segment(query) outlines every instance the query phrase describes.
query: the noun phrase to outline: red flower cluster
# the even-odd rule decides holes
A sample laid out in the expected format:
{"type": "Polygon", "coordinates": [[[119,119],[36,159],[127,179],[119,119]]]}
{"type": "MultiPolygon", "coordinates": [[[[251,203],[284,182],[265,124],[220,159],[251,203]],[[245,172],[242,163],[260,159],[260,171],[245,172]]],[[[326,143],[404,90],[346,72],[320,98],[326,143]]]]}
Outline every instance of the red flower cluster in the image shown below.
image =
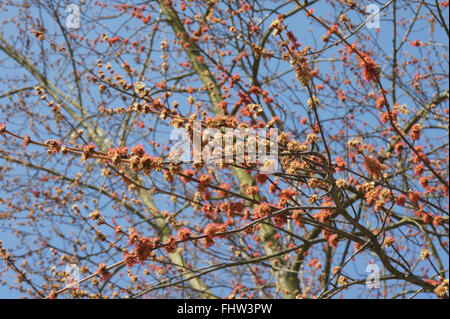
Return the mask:
{"type": "Polygon", "coordinates": [[[362,57],[358,56],[359,64],[360,66],[363,70],[363,76],[364,80],[369,82],[378,80],[380,69],[376,62],[372,59],[365,53],[361,52],[360,54],[362,57]]]}
{"type": "Polygon", "coordinates": [[[214,237],[215,237],[217,233],[224,232],[226,229],[226,225],[224,224],[217,224],[213,223],[208,225],[205,227],[204,233],[207,237],[204,238],[205,246],[208,247],[212,246],[214,243],[214,237]]]}
{"type": "Polygon", "coordinates": [[[128,158],[128,154],[127,156],[128,151],[128,147],[125,147],[121,148],[110,148],[108,151],[108,156],[111,160],[114,165],[120,164],[118,163],[121,161],[119,160],[128,158]]]}
{"type": "Polygon", "coordinates": [[[83,148],[83,153],[82,158],[86,160],[87,159],[92,156],[93,152],[95,151],[96,145],[90,144],[89,144],[84,147],[83,148]]]}
{"type": "MultiPolygon", "coordinates": [[[[216,190],[216,191],[218,195],[218,196],[222,197],[226,197],[228,193],[225,191],[220,190],[216,190]]],[[[222,183],[224,184],[219,185],[219,187],[226,190],[230,190],[230,185],[226,183],[222,183]]]]}
{"type": "Polygon", "coordinates": [[[136,155],[139,157],[143,157],[145,153],[144,148],[141,144],[138,144],[132,148],[131,151],[136,155]]]}
{"type": "Polygon", "coordinates": [[[420,136],[422,130],[422,126],[419,124],[414,124],[412,128],[411,129],[410,134],[410,138],[413,140],[417,140],[421,137],[420,136]]]}
{"type": "Polygon", "coordinates": [[[190,230],[186,228],[182,228],[184,229],[180,229],[178,233],[178,238],[183,241],[188,241],[192,234],[190,230]]]}
{"type": "Polygon", "coordinates": [[[422,42],[419,40],[413,40],[415,41],[411,41],[408,43],[412,46],[418,47],[422,45],[422,42]]]}
{"type": "Polygon", "coordinates": [[[174,236],[170,235],[168,239],[164,244],[165,245],[164,248],[168,253],[174,253],[176,250],[176,238],[174,236]]]}
{"type": "Polygon", "coordinates": [[[112,275],[107,269],[107,268],[106,264],[102,263],[103,264],[99,264],[99,266],[96,272],[99,276],[100,275],[103,280],[109,280],[112,276],[112,275]]]}
{"type": "Polygon", "coordinates": [[[399,194],[396,199],[396,204],[400,206],[404,206],[406,201],[406,196],[402,194],[399,194]]]}
{"type": "Polygon", "coordinates": [[[201,192],[205,192],[207,188],[211,181],[211,176],[207,174],[204,174],[200,176],[199,179],[200,182],[197,187],[200,193],[201,192]]]}
{"type": "Polygon", "coordinates": [[[270,204],[265,203],[261,203],[254,211],[255,215],[255,219],[259,219],[267,216],[274,211],[275,206],[270,204]]]}
{"type": "Polygon", "coordinates": [[[385,165],[381,164],[377,159],[372,156],[367,156],[369,157],[366,157],[363,163],[364,166],[368,173],[374,177],[376,179],[380,178],[381,176],[382,172],[385,168],[385,165]]]}
{"type": "Polygon", "coordinates": [[[419,202],[420,197],[420,193],[417,191],[410,191],[408,194],[408,198],[413,204],[417,204],[418,200],[419,202]]]}

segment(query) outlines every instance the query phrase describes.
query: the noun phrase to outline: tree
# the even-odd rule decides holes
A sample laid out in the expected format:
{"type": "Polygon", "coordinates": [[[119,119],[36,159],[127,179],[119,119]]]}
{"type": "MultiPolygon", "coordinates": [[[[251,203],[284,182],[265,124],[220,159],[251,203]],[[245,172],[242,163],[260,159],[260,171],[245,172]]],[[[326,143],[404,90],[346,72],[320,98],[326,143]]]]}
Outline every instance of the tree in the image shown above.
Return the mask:
{"type": "Polygon", "coordinates": [[[235,1],[157,0],[140,2],[82,1],[77,6],[67,1],[6,1],[0,8],[5,13],[0,38],[1,94],[1,172],[0,224],[5,235],[0,246],[2,285],[32,297],[224,298],[448,297],[448,96],[448,1],[388,1],[375,7],[374,15],[368,16],[370,1],[235,1]],[[276,162],[260,155],[276,146],[276,162]],[[78,266],[80,279],[71,277],[68,266],[78,266]],[[223,157],[230,150],[232,158],[223,157]]]}

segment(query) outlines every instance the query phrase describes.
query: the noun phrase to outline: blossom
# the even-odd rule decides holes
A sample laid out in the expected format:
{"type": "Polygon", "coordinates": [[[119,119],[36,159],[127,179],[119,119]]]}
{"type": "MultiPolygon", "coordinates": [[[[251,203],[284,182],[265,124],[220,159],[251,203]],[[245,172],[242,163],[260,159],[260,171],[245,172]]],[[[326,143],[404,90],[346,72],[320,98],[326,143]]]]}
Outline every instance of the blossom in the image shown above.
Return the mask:
{"type": "Polygon", "coordinates": [[[336,248],[338,243],[338,235],[336,234],[331,234],[333,235],[329,236],[327,241],[330,247],[336,248]]]}
{"type": "Polygon", "coordinates": [[[412,46],[418,47],[422,45],[422,42],[419,40],[413,40],[415,41],[411,41],[408,43],[412,46]]]}
{"type": "Polygon", "coordinates": [[[147,237],[143,236],[136,241],[135,249],[136,253],[136,256],[139,262],[142,262],[148,259],[151,255],[153,251],[153,250],[157,248],[159,242],[159,238],[153,238],[151,239],[147,237]]]}
{"type": "Polygon", "coordinates": [[[420,254],[420,259],[423,260],[427,259],[431,254],[430,251],[424,248],[424,250],[423,248],[420,254]]]}
{"type": "Polygon", "coordinates": [[[376,62],[372,59],[366,54],[361,52],[360,54],[361,56],[358,55],[359,64],[362,69],[363,67],[363,77],[365,81],[374,81],[378,80],[380,69],[376,62]]]}
{"type": "Polygon", "coordinates": [[[224,224],[217,224],[213,223],[208,225],[205,227],[204,234],[207,236],[204,238],[205,246],[208,247],[209,247],[213,245],[215,241],[214,242],[214,237],[215,237],[217,233],[224,232],[226,228],[226,225],[224,224]]]}
{"type": "Polygon", "coordinates": [[[281,21],[278,19],[274,19],[276,20],[273,20],[270,26],[270,29],[273,29],[273,35],[275,36],[280,33],[281,29],[282,31],[281,21]]]}
{"type": "Polygon", "coordinates": [[[420,193],[417,191],[409,191],[408,195],[408,199],[414,204],[417,204],[418,200],[419,202],[420,197],[420,193]]]}
{"type": "Polygon", "coordinates": [[[404,143],[402,142],[397,142],[394,146],[395,151],[399,154],[401,154],[404,148],[404,143]]]}
{"type": "Polygon", "coordinates": [[[188,240],[191,236],[192,235],[190,230],[186,228],[182,228],[184,229],[180,229],[178,233],[178,238],[183,241],[184,241],[188,240]]]}
{"type": "Polygon", "coordinates": [[[54,154],[59,153],[59,152],[61,148],[61,142],[52,139],[47,141],[46,140],[46,144],[48,148],[47,153],[50,154],[54,154]]]}
{"type": "Polygon", "coordinates": [[[394,236],[390,236],[385,238],[382,244],[383,246],[388,247],[392,246],[395,242],[394,238],[392,237],[394,236]]]}
{"type": "Polygon", "coordinates": [[[422,126],[419,124],[414,124],[411,129],[410,134],[410,138],[413,140],[417,140],[421,137],[420,136],[422,130],[422,126]]]}
{"type": "Polygon", "coordinates": [[[215,236],[218,231],[219,233],[222,229],[222,227],[220,225],[213,223],[208,225],[205,228],[204,233],[207,237],[211,238],[215,236]]]}
{"type": "Polygon", "coordinates": [[[363,163],[364,166],[368,173],[374,177],[376,179],[380,177],[382,172],[385,168],[385,165],[381,164],[377,159],[372,156],[367,156],[369,157],[366,157],[363,163]]]}
{"type": "Polygon", "coordinates": [[[256,186],[248,186],[245,190],[246,195],[250,196],[254,196],[253,197],[257,195],[259,191],[259,188],[256,186]]]}
{"type": "Polygon", "coordinates": [[[299,227],[301,227],[305,224],[304,223],[302,219],[302,215],[305,213],[301,210],[294,210],[291,216],[292,218],[299,227]]]}
{"type": "Polygon", "coordinates": [[[347,181],[344,179],[340,179],[336,180],[336,186],[339,188],[346,188],[348,185],[347,181]]]}
{"type": "Polygon", "coordinates": [[[164,244],[165,245],[164,248],[168,253],[174,253],[176,249],[176,241],[175,237],[171,235],[168,239],[164,244]]]}
{"type": "MultiPolygon", "coordinates": [[[[386,106],[387,104],[385,97],[382,95],[381,95],[377,98],[376,103],[376,108],[381,110],[385,104],[386,106]]],[[[383,113],[381,117],[381,121],[384,123],[386,123],[389,118],[389,113],[383,113]]]]}
{"type": "Polygon", "coordinates": [[[99,264],[99,266],[96,272],[97,274],[101,276],[103,280],[109,280],[112,276],[112,275],[108,270],[106,264],[102,263],[103,264],[99,264]]]}
{"type": "Polygon", "coordinates": [[[26,135],[23,141],[23,146],[26,147],[29,145],[30,141],[31,140],[29,135],[26,135]]]}
{"type": "Polygon", "coordinates": [[[132,148],[131,151],[136,155],[139,157],[141,157],[145,154],[144,147],[140,144],[138,144],[132,148]]]}
{"type": "Polygon", "coordinates": [[[266,174],[258,173],[255,177],[255,179],[256,183],[260,184],[264,184],[268,179],[270,177],[266,174]]]}
{"type": "Polygon", "coordinates": [[[434,226],[438,226],[443,225],[443,223],[444,221],[442,216],[438,215],[436,215],[433,220],[433,224],[434,226]]]}
{"type": "Polygon", "coordinates": [[[265,203],[261,203],[255,210],[255,218],[257,219],[262,218],[269,215],[272,211],[273,206],[269,204],[265,203]]]}
{"type": "Polygon", "coordinates": [[[83,153],[82,157],[83,159],[87,159],[92,156],[93,153],[96,147],[96,145],[91,144],[87,144],[83,149],[83,153]]]}
{"type": "Polygon", "coordinates": [[[277,214],[273,219],[274,225],[278,227],[282,227],[286,224],[287,220],[287,218],[286,214],[277,214]]]}
{"type": "Polygon", "coordinates": [[[396,199],[396,204],[400,206],[404,206],[406,201],[406,196],[403,194],[399,194],[396,199]]]}
{"type": "Polygon", "coordinates": [[[130,267],[134,266],[137,262],[137,256],[132,253],[127,253],[125,254],[124,255],[124,261],[127,266],[130,267]]]}
{"type": "Polygon", "coordinates": [[[447,296],[449,291],[449,281],[448,279],[444,279],[435,289],[434,291],[436,295],[440,298],[443,298],[447,296]]]}

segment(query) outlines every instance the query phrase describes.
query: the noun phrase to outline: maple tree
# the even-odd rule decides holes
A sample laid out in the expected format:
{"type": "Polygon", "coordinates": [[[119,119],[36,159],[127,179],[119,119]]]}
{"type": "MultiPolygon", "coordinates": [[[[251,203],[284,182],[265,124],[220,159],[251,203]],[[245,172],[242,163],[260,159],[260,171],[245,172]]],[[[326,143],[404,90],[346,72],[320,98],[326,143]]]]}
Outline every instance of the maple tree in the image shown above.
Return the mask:
{"type": "MultiPolygon", "coordinates": [[[[3,1],[0,40],[1,183],[0,222],[2,233],[0,283],[30,297],[113,298],[309,298],[374,297],[381,298],[448,297],[448,192],[449,188],[448,103],[448,1],[389,1],[379,5],[380,28],[368,28],[367,1],[236,1],[202,0],[108,1],[80,1],[80,29],[68,28],[66,22],[68,1],[23,1],[3,1]],[[176,141],[169,136],[176,129],[195,135],[195,122],[205,132],[224,132],[228,129],[266,129],[266,136],[260,137],[268,146],[276,135],[278,169],[269,173],[263,169],[267,161],[250,162],[250,153],[242,153],[242,160],[189,161],[177,162],[170,154],[176,141]],[[79,267],[80,277],[76,287],[67,286],[67,264],[79,267]],[[368,288],[366,266],[378,267],[378,288],[368,288]]],[[[236,153],[250,143],[248,137],[232,147],[236,153]]],[[[209,137],[205,133],[200,146],[208,145],[209,137]]]]}

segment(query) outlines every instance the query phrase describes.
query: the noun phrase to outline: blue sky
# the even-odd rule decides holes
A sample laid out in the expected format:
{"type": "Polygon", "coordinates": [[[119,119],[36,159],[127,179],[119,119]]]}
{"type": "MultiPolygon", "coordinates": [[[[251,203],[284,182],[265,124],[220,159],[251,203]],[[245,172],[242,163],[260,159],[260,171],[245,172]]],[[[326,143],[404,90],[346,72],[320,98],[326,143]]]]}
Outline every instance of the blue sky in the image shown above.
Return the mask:
{"type": "MultiPolygon", "coordinates": [[[[82,23],[80,32],[87,36],[96,34],[97,30],[90,31],[89,27],[98,12],[105,18],[101,20],[102,25],[101,29],[105,30],[111,37],[116,34],[128,34],[126,27],[138,30],[142,24],[126,17],[108,20],[108,11],[100,11],[96,8],[91,12],[82,11],[87,7],[82,5],[81,19],[82,23]]],[[[289,27],[302,43],[309,44],[316,49],[321,47],[320,36],[325,33],[322,27],[309,25],[309,19],[305,17],[303,13],[298,14],[286,20],[289,27]]],[[[392,31],[391,10],[385,10],[386,16],[381,17],[379,31],[363,27],[360,32],[366,34],[372,38],[366,43],[377,43],[385,54],[389,55],[392,49],[392,31]]],[[[354,278],[365,278],[367,264],[377,261],[368,253],[359,256],[345,268],[348,275],[354,278]]],[[[422,22],[416,25],[414,32],[404,46],[407,51],[414,53],[415,49],[410,47],[408,42],[412,40],[429,38],[428,30],[422,22]]],[[[46,19],[46,12],[35,9],[35,17],[44,21],[48,32],[59,32],[55,23],[50,19],[46,19]]],[[[6,247],[11,248],[19,244],[14,237],[5,229],[0,238],[6,247]]],[[[327,110],[323,112],[323,117],[330,120],[344,113],[346,109],[340,106],[335,110],[327,110]]],[[[15,298],[22,295],[15,291],[11,291],[6,287],[0,286],[0,298],[15,298]]],[[[328,5],[324,7],[320,1],[313,7],[318,16],[326,17],[330,14],[328,5]]],[[[167,198],[160,197],[158,201],[158,208],[170,210],[174,208],[167,198]]],[[[434,42],[446,44],[448,49],[448,39],[443,32],[437,32],[434,42]]],[[[2,30],[3,34],[6,38],[18,31],[7,23],[2,30]]],[[[5,20],[16,15],[15,10],[2,10],[1,15],[1,20],[5,20]]],[[[383,71],[390,71],[389,60],[382,60],[376,57],[377,62],[381,65],[383,71]]],[[[362,288],[354,288],[346,292],[345,296],[358,297],[362,288]]],[[[329,63],[319,61],[321,72],[332,72],[331,67],[329,63]]],[[[331,58],[338,55],[336,49],[330,48],[321,58],[331,58]]],[[[413,104],[410,98],[399,92],[399,103],[413,104]]],[[[51,59],[45,62],[53,66],[48,69],[52,72],[59,67],[56,59],[51,59]]],[[[169,133],[168,129],[163,129],[158,131],[160,140],[166,140],[169,133]]],[[[3,69],[9,69],[12,74],[19,72],[13,65],[8,62],[3,65],[3,69]]],[[[288,70],[289,64],[281,61],[277,73],[281,73],[288,70]]],[[[411,10],[406,10],[398,13],[399,17],[403,16],[407,19],[412,18],[411,10]]],[[[129,145],[133,145],[143,137],[139,135],[129,137],[129,145]]],[[[20,125],[20,119],[15,119],[10,124],[8,119],[0,118],[0,122],[7,121],[9,126],[20,125]]],[[[371,125],[372,116],[367,113],[367,118],[363,116],[359,118],[360,121],[367,120],[371,125]]],[[[83,97],[87,100],[91,98],[95,100],[98,96],[97,91],[90,96],[83,97]]],[[[48,159],[57,168],[59,158],[48,159]]],[[[0,94],[10,89],[0,84],[0,94]]],[[[15,170],[19,175],[26,173],[18,166],[15,170]]],[[[62,227],[69,233],[75,230],[69,226],[62,227]]],[[[361,18],[355,18],[352,22],[357,24],[362,22],[361,18]]],[[[35,54],[39,54],[39,47],[31,47],[31,51],[35,50],[35,54]]],[[[63,241],[53,239],[55,244],[65,245],[63,241]]],[[[107,207],[111,203],[101,202],[100,207],[107,207]]],[[[37,67],[41,69],[45,68],[43,60],[37,67]]],[[[0,51],[0,62],[6,56],[0,51]]],[[[80,45],[79,52],[81,57],[83,54],[83,49],[80,45]]],[[[64,85],[64,77],[60,77],[60,84],[64,85]]],[[[443,67],[448,75],[448,64],[443,67]]],[[[1,77],[8,78],[11,74],[3,74],[1,77]]],[[[61,65],[62,74],[67,66],[61,65]]],[[[448,269],[448,259],[444,258],[445,264],[448,269]]],[[[387,2],[379,2],[379,8],[387,2]]],[[[64,9],[62,5],[59,12],[64,13],[64,9]]],[[[99,46],[99,50],[106,49],[105,46],[99,46]]],[[[397,38],[399,42],[404,30],[397,38]]],[[[47,109],[42,108],[43,113],[48,113],[47,109]]],[[[272,59],[273,67],[276,68],[275,61],[272,59]]],[[[0,189],[0,196],[6,195],[0,189]]],[[[156,53],[152,58],[159,59],[156,53]]],[[[386,85],[388,88],[390,83],[386,81],[386,85]]],[[[55,77],[55,73],[48,76],[55,77]]],[[[111,101],[117,102],[113,97],[111,101]]],[[[437,132],[437,137],[442,132],[437,132]]],[[[307,98],[305,94],[304,98],[305,102],[307,98]]],[[[11,278],[16,277],[12,273],[11,278]]],[[[351,36],[348,41],[352,42],[351,36]]],[[[371,49],[369,44],[367,50],[371,49]]],[[[316,253],[320,256],[320,252],[316,253]]]]}

